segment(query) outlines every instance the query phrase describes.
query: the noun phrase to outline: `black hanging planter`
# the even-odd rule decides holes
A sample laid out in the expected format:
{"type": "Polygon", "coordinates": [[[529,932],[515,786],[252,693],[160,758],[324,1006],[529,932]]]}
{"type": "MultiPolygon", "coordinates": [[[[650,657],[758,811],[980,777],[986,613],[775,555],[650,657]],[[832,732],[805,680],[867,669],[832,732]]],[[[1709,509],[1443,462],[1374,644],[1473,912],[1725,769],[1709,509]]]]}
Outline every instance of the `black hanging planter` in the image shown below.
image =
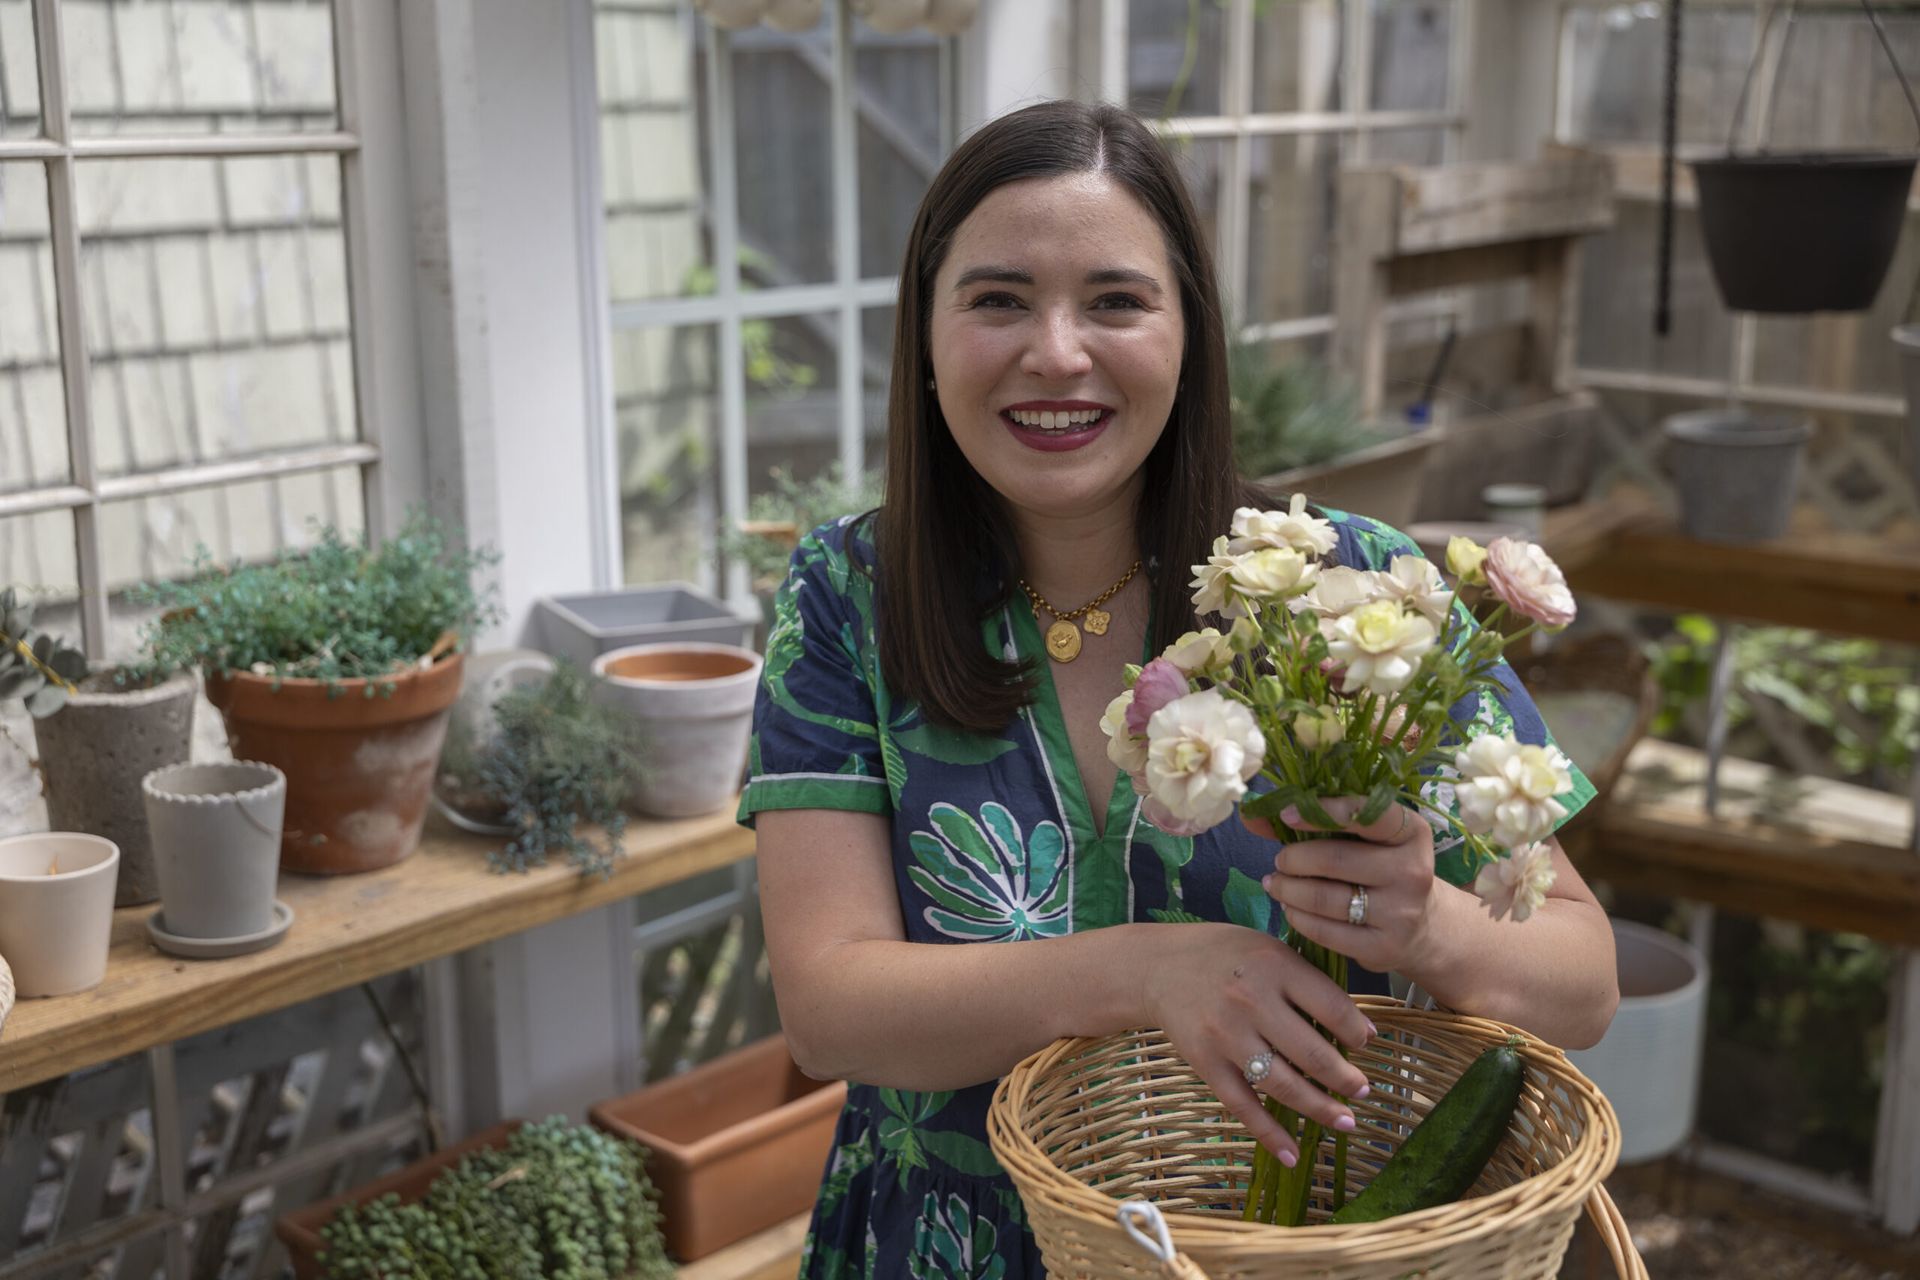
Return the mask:
{"type": "MultiPolygon", "coordinates": [[[[1714,276],[1726,305],[1732,310],[1771,313],[1866,310],[1871,307],[1895,255],[1916,165],[1916,155],[1863,151],[1733,154],[1691,162],[1699,197],[1700,227],[1714,276]]],[[[1920,112],[1870,2],[1862,1],[1920,125],[1920,112]]],[[[1736,132],[1745,113],[1747,86],[1743,87],[1734,125],[1736,132]]],[[[1789,6],[1788,38],[1790,34],[1796,4],[1789,6]]],[[[1767,42],[1763,31],[1756,65],[1767,42]]]]}

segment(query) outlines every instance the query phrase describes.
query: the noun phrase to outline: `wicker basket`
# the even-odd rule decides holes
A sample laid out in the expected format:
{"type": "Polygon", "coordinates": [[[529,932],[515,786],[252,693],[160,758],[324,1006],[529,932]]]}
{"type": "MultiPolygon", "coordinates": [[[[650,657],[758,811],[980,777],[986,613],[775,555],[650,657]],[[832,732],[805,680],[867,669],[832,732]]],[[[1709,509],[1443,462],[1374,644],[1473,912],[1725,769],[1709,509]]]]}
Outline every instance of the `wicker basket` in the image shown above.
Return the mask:
{"type": "MultiPolygon", "coordinates": [[[[1114,1215],[1122,1200],[1151,1200],[1168,1214],[1175,1247],[1214,1280],[1300,1274],[1327,1280],[1392,1280],[1416,1271],[1428,1280],[1552,1280],[1580,1213],[1598,1196],[1594,1215],[1626,1275],[1631,1248],[1605,1200],[1602,1180],[1615,1165],[1620,1140],[1617,1120],[1603,1096],[1555,1049],[1529,1042],[1524,1050],[1527,1078],[1511,1132],[1466,1200],[1372,1224],[1322,1226],[1330,1213],[1331,1143],[1323,1147],[1306,1228],[1288,1229],[1241,1222],[1254,1143],[1157,1030],[1058,1042],[1018,1065],[998,1087],[987,1118],[991,1147],[1018,1187],[1051,1276],[1158,1280],[1167,1273],[1124,1233],[1114,1215]]],[[[1360,1125],[1348,1144],[1349,1192],[1364,1186],[1419,1119],[1485,1048],[1503,1042],[1514,1029],[1486,1019],[1412,1010],[1382,997],[1357,997],[1381,1034],[1352,1058],[1373,1084],[1368,1098],[1351,1105],[1360,1125]]]]}

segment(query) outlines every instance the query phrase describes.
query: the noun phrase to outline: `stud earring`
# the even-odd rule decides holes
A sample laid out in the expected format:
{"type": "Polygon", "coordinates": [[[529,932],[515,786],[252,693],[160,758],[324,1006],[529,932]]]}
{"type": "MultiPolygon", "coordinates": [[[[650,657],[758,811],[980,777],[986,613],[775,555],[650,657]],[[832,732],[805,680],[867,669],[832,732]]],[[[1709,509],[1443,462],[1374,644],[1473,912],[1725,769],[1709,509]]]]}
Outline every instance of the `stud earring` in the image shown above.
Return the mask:
{"type": "Polygon", "coordinates": [[[927,381],[927,387],[930,391],[937,390],[935,378],[929,377],[927,381]]]}

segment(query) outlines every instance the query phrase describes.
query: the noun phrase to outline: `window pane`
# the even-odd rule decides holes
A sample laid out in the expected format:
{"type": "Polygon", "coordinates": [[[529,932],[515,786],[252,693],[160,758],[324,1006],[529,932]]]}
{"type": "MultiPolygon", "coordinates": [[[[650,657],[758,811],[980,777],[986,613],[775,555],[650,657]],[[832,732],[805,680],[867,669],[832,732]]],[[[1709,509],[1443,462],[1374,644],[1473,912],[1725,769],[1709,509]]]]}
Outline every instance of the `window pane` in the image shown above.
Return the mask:
{"type": "Polygon", "coordinates": [[[70,476],[64,388],[60,366],[45,168],[37,162],[0,163],[0,493],[69,482],[70,476]]]}
{"type": "MultiPolygon", "coordinates": [[[[1604,7],[1576,9],[1567,15],[1562,38],[1570,48],[1567,135],[1571,140],[1656,143],[1660,140],[1664,97],[1665,37],[1664,8],[1614,3],[1604,7]]],[[[1756,32],[1752,11],[1695,5],[1686,12],[1680,80],[1679,129],[1682,143],[1725,145],[1756,32]]]]}
{"type": "Polygon", "coordinates": [[[865,462],[867,470],[884,470],[889,430],[888,412],[894,335],[893,330],[896,308],[889,306],[866,309],[862,315],[863,347],[863,378],[865,438],[865,462]]]}
{"type": "Polygon", "coordinates": [[[1332,112],[1342,110],[1344,54],[1344,0],[1284,0],[1256,13],[1253,52],[1253,108],[1258,112],[1332,112]]]}
{"type": "MultiPolygon", "coordinates": [[[[1781,147],[1893,148],[1908,152],[1915,147],[1920,127],[1901,89],[1894,70],[1866,18],[1856,9],[1851,12],[1804,13],[1795,24],[1782,61],[1771,122],[1770,144],[1781,147]]],[[[1920,19],[1909,13],[1882,15],[1887,37],[1910,76],[1920,73],[1920,19]]]]}
{"type": "Polygon", "coordinates": [[[356,439],[357,422],[349,340],[345,246],[339,211],[339,168],[331,158],[287,157],[82,162],[76,170],[96,455],[101,474],[112,475],[356,439]]]}
{"type": "Polygon", "coordinates": [[[1211,3],[1191,3],[1187,0],[1129,0],[1127,39],[1128,106],[1149,119],[1188,115],[1219,115],[1222,111],[1221,91],[1225,15],[1221,6],[1211,3]]]}
{"type": "Polygon", "coordinates": [[[59,632],[74,646],[82,643],[76,604],[79,594],[74,524],[70,512],[63,509],[24,516],[0,517],[0,589],[9,586],[36,600],[35,629],[59,632]]]}
{"type": "Polygon", "coordinates": [[[1366,154],[1368,163],[1422,166],[1438,165],[1444,162],[1446,131],[1442,128],[1397,129],[1374,132],[1367,137],[1366,154]]]}
{"type": "Polygon", "coordinates": [[[1663,339],[1652,331],[1657,278],[1658,206],[1643,200],[1616,201],[1616,226],[1610,231],[1584,240],[1578,363],[1587,368],[1650,371],[1697,377],[1724,378],[1730,374],[1733,325],[1713,282],[1700,237],[1697,215],[1692,209],[1676,209],[1672,331],[1663,339]]]}
{"type": "Polygon", "coordinates": [[[856,54],[860,244],[860,273],[866,277],[894,276],[900,271],[912,218],[942,158],[940,110],[941,41],[921,29],[902,36],[884,36],[857,22],[853,28],[858,46],[856,54]]]}
{"type": "Polygon", "coordinates": [[[1826,313],[1807,316],[1757,316],[1753,381],[1764,385],[1804,387],[1899,396],[1903,393],[1901,356],[1887,336],[1891,329],[1909,318],[1911,300],[1920,288],[1920,246],[1916,245],[1915,232],[1920,223],[1910,212],[1897,255],[1872,309],[1863,313],[1826,313]]]}
{"type": "Polygon", "coordinates": [[[839,457],[839,408],[837,362],[837,314],[826,312],[773,319],[749,319],[743,323],[743,350],[746,372],[747,448],[748,487],[750,495],[774,489],[773,468],[784,468],[800,481],[816,477],[839,457]]]}
{"type": "Polygon", "coordinates": [[[0,137],[34,136],[41,132],[40,121],[36,42],[30,0],[0,0],[0,137]]]}
{"type": "Polygon", "coordinates": [[[668,7],[598,0],[595,10],[595,37],[601,132],[602,181],[606,212],[606,253],[611,297],[614,303],[711,292],[711,246],[701,157],[705,135],[693,101],[693,73],[697,48],[689,16],[668,7]]]}
{"type": "Polygon", "coordinates": [[[717,393],[718,329],[714,325],[618,330],[613,335],[613,367],[623,549],[623,580],[631,583],[684,580],[711,586],[713,579],[713,547],[720,520],[716,473],[720,410],[717,393]]]}
{"type": "MultiPolygon", "coordinates": [[[[811,31],[792,35],[762,25],[732,33],[736,161],[742,276],[748,284],[769,286],[829,281],[835,275],[830,114],[831,6],[823,6],[822,22],[811,31]]],[[[702,79],[703,104],[711,90],[702,79]]]]}
{"type": "Polygon", "coordinates": [[[1453,0],[1372,0],[1372,29],[1371,108],[1375,110],[1444,110],[1448,104],[1454,10],[1453,0]]]}
{"type": "Polygon", "coordinates": [[[337,128],[331,5],[325,0],[172,0],[165,5],[143,0],[70,0],[62,5],[69,95],[76,134],[326,131],[337,128]]]}
{"type": "MultiPolygon", "coordinates": [[[[1229,144],[1222,140],[1188,138],[1175,135],[1167,139],[1197,212],[1207,244],[1218,265],[1220,255],[1219,234],[1219,217],[1223,171],[1229,144]]],[[[1222,287],[1230,289],[1233,282],[1222,281],[1222,287]]]]}
{"type": "Polygon", "coordinates": [[[1245,321],[1254,324],[1330,312],[1331,237],[1335,183],[1339,165],[1337,138],[1329,135],[1259,137],[1253,140],[1250,203],[1250,231],[1245,321]]]}

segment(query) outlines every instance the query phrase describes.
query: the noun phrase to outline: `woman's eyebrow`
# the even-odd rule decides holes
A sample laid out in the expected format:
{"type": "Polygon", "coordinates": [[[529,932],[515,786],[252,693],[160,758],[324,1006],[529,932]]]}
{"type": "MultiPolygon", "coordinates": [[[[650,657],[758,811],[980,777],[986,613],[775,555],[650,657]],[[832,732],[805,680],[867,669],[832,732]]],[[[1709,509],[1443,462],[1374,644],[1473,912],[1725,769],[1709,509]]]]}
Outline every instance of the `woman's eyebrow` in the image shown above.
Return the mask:
{"type": "Polygon", "coordinates": [[[1086,283],[1100,285],[1127,284],[1136,285],[1159,293],[1162,288],[1158,280],[1150,274],[1133,268],[1109,267],[1089,272],[1086,283]]]}
{"type": "MultiPolygon", "coordinates": [[[[1031,286],[1034,282],[1032,274],[1022,268],[997,265],[984,265],[969,268],[960,275],[953,288],[957,291],[977,283],[990,282],[1031,286]]],[[[1133,268],[1109,267],[1089,271],[1085,282],[1092,285],[1130,284],[1149,289],[1157,293],[1163,291],[1160,282],[1150,274],[1133,268]]]]}

